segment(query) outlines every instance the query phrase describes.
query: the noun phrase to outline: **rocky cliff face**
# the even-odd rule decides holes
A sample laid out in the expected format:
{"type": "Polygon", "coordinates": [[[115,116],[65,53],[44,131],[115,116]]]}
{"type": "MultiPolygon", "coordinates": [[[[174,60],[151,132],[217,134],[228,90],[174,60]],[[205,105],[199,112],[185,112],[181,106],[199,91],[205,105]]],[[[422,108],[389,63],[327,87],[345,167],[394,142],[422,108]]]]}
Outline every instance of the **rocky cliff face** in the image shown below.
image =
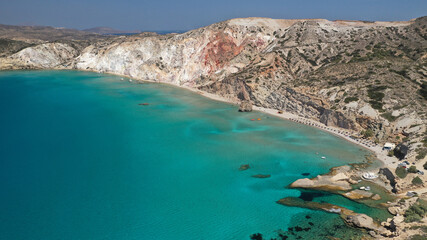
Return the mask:
{"type": "Polygon", "coordinates": [[[0,68],[69,68],[121,74],[142,80],[148,80],[190,87],[225,97],[231,101],[250,100],[254,105],[288,111],[302,116],[319,120],[328,125],[370,132],[366,136],[377,140],[400,142],[411,138],[413,150],[423,148],[422,140],[425,136],[426,106],[426,96],[421,94],[420,90],[427,79],[427,34],[426,29],[427,17],[405,22],[328,21],[323,19],[301,20],[279,20],[260,18],[234,19],[184,33],[167,35],[145,34],[98,39],[85,44],[75,41],[36,44],[0,59],[0,68]],[[417,131],[409,130],[417,126],[417,131]]]}
{"type": "Polygon", "coordinates": [[[28,48],[26,48],[11,56],[9,59],[24,63],[22,64],[29,67],[50,68],[60,67],[61,63],[65,65],[74,59],[78,54],[77,50],[70,46],[66,44],[60,43],[47,43],[28,48]]]}

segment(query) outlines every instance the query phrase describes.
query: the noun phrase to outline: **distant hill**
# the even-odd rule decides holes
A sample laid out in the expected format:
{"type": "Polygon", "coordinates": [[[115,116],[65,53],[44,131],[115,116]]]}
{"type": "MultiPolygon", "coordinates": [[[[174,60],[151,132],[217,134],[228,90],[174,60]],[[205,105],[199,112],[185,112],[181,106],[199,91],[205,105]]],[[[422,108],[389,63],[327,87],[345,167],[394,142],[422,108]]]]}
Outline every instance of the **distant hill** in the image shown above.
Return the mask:
{"type": "Polygon", "coordinates": [[[80,31],[75,29],[57,28],[52,27],[48,26],[22,26],[6,25],[0,24],[0,38],[8,39],[23,40],[40,40],[44,41],[61,40],[89,40],[93,39],[106,38],[102,36],[93,32],[80,31]]]}
{"type": "Polygon", "coordinates": [[[108,27],[93,27],[95,28],[85,29],[82,31],[88,32],[100,34],[107,35],[128,34],[136,34],[142,32],[140,31],[135,30],[131,31],[127,31],[119,30],[108,27]]]}
{"type": "MultiPolygon", "coordinates": [[[[151,31],[146,31],[149,32],[154,32],[161,35],[172,34],[176,33],[177,34],[185,33],[186,32],[190,30],[153,30],[151,31]]],[[[145,30],[144,32],[146,32],[145,30]]]]}
{"type": "Polygon", "coordinates": [[[72,46],[76,49],[81,50],[84,48],[101,40],[105,40],[115,38],[114,36],[109,36],[90,32],[82,31],[74,29],[58,28],[47,26],[24,26],[6,25],[0,24],[0,57],[4,57],[15,53],[25,48],[48,42],[59,42],[66,43],[72,46]]]}

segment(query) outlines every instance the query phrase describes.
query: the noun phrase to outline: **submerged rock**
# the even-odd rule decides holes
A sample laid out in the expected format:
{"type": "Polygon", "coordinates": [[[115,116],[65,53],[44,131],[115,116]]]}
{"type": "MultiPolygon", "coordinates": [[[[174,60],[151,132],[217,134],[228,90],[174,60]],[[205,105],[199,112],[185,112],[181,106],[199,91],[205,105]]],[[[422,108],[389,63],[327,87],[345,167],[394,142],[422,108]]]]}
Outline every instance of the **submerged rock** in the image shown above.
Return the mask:
{"type": "Polygon", "coordinates": [[[369,231],[374,231],[375,235],[377,234],[384,235],[389,235],[389,231],[382,226],[371,218],[365,214],[361,214],[340,206],[327,203],[323,203],[307,201],[304,201],[298,198],[292,197],[289,197],[278,200],[277,203],[288,206],[300,207],[305,208],[316,210],[322,210],[327,212],[336,213],[340,215],[340,216],[348,225],[360,228],[363,228],[369,231]]]}
{"type": "Polygon", "coordinates": [[[380,200],[381,198],[382,197],[378,194],[376,194],[371,198],[374,200],[380,200]]]}
{"type": "Polygon", "coordinates": [[[257,178],[269,178],[272,176],[269,174],[264,174],[266,175],[262,174],[255,174],[257,175],[252,175],[252,177],[257,178]]]}
{"type": "MultiPolygon", "coordinates": [[[[299,197],[299,198],[305,201],[313,201],[313,199],[317,197],[321,197],[325,195],[324,193],[320,192],[315,192],[309,191],[311,192],[302,191],[299,197]]],[[[305,217],[308,219],[307,217],[310,217],[308,216],[305,217]]]]}
{"type": "Polygon", "coordinates": [[[277,203],[287,206],[291,206],[305,208],[316,210],[322,210],[327,212],[342,213],[348,215],[354,213],[354,212],[343,207],[324,202],[319,202],[305,201],[299,198],[293,197],[287,197],[277,201],[277,203]]]}
{"type": "Polygon", "coordinates": [[[254,233],[256,234],[251,234],[250,237],[251,240],[263,240],[262,234],[260,233],[254,233]]]}
{"type": "Polygon", "coordinates": [[[248,100],[243,100],[240,105],[239,108],[239,112],[251,112],[252,110],[252,103],[248,100]]]}
{"type": "Polygon", "coordinates": [[[239,170],[242,171],[246,170],[250,168],[250,165],[248,164],[244,164],[240,166],[239,170]]]}
{"type": "Polygon", "coordinates": [[[363,228],[369,230],[374,231],[374,233],[383,234],[387,231],[385,228],[377,223],[370,217],[365,214],[356,214],[352,215],[349,215],[344,218],[345,222],[349,224],[359,228],[363,228]]]}

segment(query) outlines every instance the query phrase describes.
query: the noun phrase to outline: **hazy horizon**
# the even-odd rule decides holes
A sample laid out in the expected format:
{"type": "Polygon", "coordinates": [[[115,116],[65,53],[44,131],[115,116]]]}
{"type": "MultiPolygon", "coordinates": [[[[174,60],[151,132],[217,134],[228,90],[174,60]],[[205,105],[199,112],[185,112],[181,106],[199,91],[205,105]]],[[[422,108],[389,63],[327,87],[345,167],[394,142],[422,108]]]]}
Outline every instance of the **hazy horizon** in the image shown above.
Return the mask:
{"type": "Polygon", "coordinates": [[[129,31],[180,31],[193,29],[234,18],[261,17],[280,19],[304,19],[321,18],[331,20],[395,21],[405,21],[427,15],[427,2],[418,0],[401,1],[395,0],[375,0],[347,1],[330,0],[322,1],[307,0],[303,1],[289,0],[268,0],[262,1],[244,0],[231,1],[219,0],[215,2],[203,2],[191,0],[176,1],[166,0],[162,1],[130,0],[118,2],[111,0],[93,0],[89,2],[81,0],[69,1],[61,0],[57,1],[47,0],[40,2],[34,2],[30,0],[17,0],[8,2],[1,0],[0,5],[0,23],[8,25],[21,25],[48,26],[70,28],[82,30],[97,27],[109,27],[115,29],[129,31]]]}

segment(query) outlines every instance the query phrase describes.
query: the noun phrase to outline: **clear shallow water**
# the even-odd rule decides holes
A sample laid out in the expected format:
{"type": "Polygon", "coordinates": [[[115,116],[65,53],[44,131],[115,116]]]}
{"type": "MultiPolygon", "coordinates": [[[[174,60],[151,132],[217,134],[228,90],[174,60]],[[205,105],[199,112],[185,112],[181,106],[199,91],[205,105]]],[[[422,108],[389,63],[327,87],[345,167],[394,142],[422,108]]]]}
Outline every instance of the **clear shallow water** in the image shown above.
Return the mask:
{"type": "MultiPolygon", "coordinates": [[[[363,161],[367,152],[336,137],[316,129],[271,117],[258,112],[238,113],[235,106],[210,100],[188,91],[159,84],[132,84],[114,76],[72,71],[17,71],[13,72],[0,72],[0,160],[0,239],[249,239],[250,234],[260,232],[267,236],[275,236],[275,231],[302,223],[298,220],[309,214],[315,216],[311,220],[317,226],[344,226],[337,215],[279,205],[274,202],[286,196],[299,196],[299,191],[283,188],[306,173],[315,175],[327,172],[329,168],[343,164],[363,161]],[[251,174],[272,174],[268,179],[251,178],[251,174]],[[251,170],[238,171],[240,164],[251,164],[251,170]],[[259,117],[263,120],[253,122],[249,119],[259,117]],[[149,106],[137,105],[148,101],[149,106]]],[[[374,210],[336,196],[321,196],[317,200],[330,201],[360,212],[376,214],[374,210]]],[[[313,229],[309,236],[325,235],[325,228],[313,229]]]]}

